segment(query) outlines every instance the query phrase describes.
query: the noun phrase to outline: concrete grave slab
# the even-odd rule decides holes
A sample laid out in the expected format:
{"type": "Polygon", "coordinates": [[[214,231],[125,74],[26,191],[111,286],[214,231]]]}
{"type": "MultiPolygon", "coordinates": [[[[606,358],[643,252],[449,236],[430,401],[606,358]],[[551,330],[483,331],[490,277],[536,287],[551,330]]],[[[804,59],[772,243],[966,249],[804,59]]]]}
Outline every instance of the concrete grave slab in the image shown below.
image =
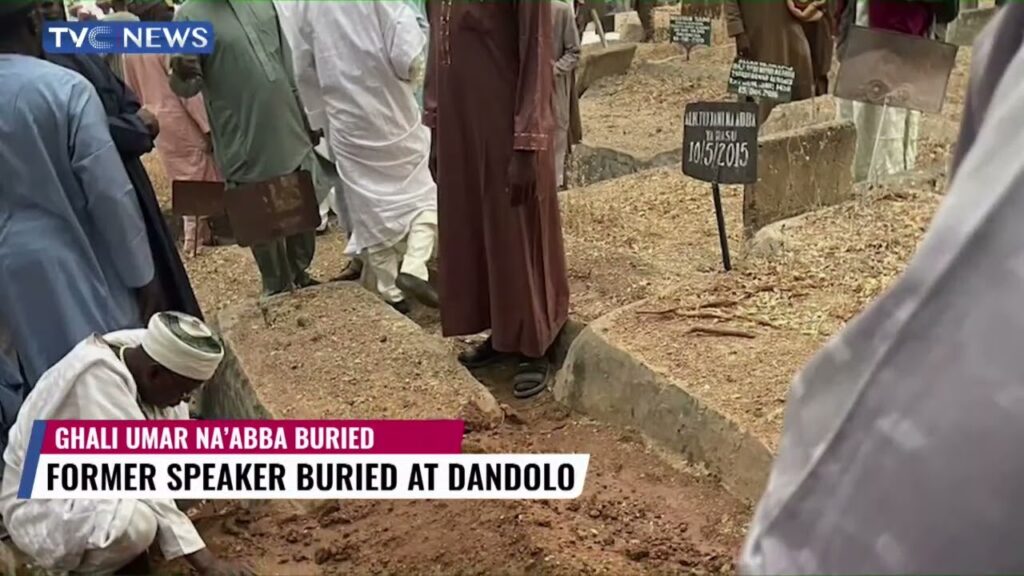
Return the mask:
{"type": "Polygon", "coordinates": [[[626,74],[629,70],[637,49],[636,44],[615,42],[605,47],[600,44],[591,44],[583,47],[576,73],[577,90],[580,95],[584,94],[591,85],[605,78],[626,74]]]}
{"type": "Polygon", "coordinates": [[[481,429],[497,424],[502,417],[500,407],[489,391],[458,363],[450,345],[437,336],[430,335],[369,292],[352,283],[336,283],[270,299],[262,304],[244,303],[223,310],[216,321],[228,350],[227,358],[214,380],[204,388],[200,404],[204,417],[232,419],[313,419],[466,418],[468,428],[481,429]]]}
{"type": "Polygon", "coordinates": [[[959,13],[958,18],[949,25],[946,38],[947,42],[961,46],[971,46],[978,35],[984,28],[995,14],[998,8],[990,6],[981,8],[963,10],[959,13]]]}
{"type": "Polygon", "coordinates": [[[849,121],[833,121],[784,132],[770,133],[759,139],[758,182],[744,187],[744,201],[743,216],[745,233],[749,236],[765,225],[823,207],[835,205],[853,197],[852,165],[856,148],[857,133],[855,125],[849,121]]]}

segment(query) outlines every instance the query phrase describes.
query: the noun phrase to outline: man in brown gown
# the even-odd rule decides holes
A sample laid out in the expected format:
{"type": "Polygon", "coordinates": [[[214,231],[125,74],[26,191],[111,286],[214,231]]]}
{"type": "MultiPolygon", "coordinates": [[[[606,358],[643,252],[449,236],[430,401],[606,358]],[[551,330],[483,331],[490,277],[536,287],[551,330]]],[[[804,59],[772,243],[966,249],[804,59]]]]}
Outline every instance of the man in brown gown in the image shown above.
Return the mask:
{"type": "Polygon", "coordinates": [[[524,398],[543,391],[551,372],[547,354],[568,316],[568,284],[555,178],[554,153],[552,22],[550,0],[431,0],[429,6],[432,36],[426,86],[425,123],[433,129],[436,141],[440,243],[440,290],[442,329],[445,336],[475,334],[490,329],[492,334],[483,345],[459,356],[464,365],[475,367],[491,363],[510,353],[520,359],[515,381],[515,394],[524,398]]]}
{"type": "MultiPolygon", "coordinates": [[[[794,15],[786,1],[744,0],[725,0],[725,10],[727,29],[730,36],[735,38],[738,56],[762,62],[794,67],[795,77],[792,92],[792,101],[801,100],[827,93],[827,77],[832,61],[833,44],[829,22],[830,14],[814,22],[803,22],[794,15]]],[[[762,120],[767,117],[774,103],[766,102],[762,104],[762,120]]],[[[826,12],[831,10],[831,2],[827,2],[821,9],[826,12]]]]}

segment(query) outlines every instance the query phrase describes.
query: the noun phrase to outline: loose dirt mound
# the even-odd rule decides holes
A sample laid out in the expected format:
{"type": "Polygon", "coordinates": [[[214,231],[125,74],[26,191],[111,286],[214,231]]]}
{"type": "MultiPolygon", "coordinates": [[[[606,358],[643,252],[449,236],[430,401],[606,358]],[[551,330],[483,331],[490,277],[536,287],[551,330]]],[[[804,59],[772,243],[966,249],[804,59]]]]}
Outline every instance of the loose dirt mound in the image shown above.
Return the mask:
{"type": "Polygon", "coordinates": [[[480,417],[483,423],[500,420],[500,411],[492,396],[456,360],[448,343],[427,333],[359,286],[341,282],[272,299],[259,305],[252,303],[229,309],[220,315],[219,324],[226,341],[263,405],[276,418],[322,419],[431,418],[480,417]]]}
{"type": "Polygon", "coordinates": [[[654,366],[667,371],[692,394],[747,429],[774,448],[780,428],[785,395],[793,376],[822,344],[890,284],[902,270],[920,240],[941,198],[930,189],[908,190],[899,182],[873,191],[863,199],[805,215],[791,222],[775,241],[781,254],[773,258],[739,258],[733,273],[712,275],[703,282],[688,282],[636,309],[619,312],[609,326],[609,338],[654,366]]]}
{"type": "Polygon", "coordinates": [[[249,510],[226,504],[210,505],[197,514],[199,528],[215,551],[251,562],[260,574],[597,574],[710,574],[733,571],[731,560],[739,545],[750,510],[723,492],[713,481],[667,464],[635,435],[571,417],[548,399],[516,408],[500,429],[466,436],[470,450],[486,452],[575,452],[592,454],[585,495],[577,501],[443,502],[328,502],[309,514],[292,503],[275,503],[249,510]]]}
{"type": "MultiPolygon", "coordinates": [[[[721,267],[721,257],[710,189],[709,185],[683,176],[678,169],[661,169],[641,173],[571,191],[562,195],[563,224],[569,268],[572,314],[581,320],[590,321],[617,308],[653,295],[677,282],[692,282],[721,267]]],[[[738,249],[742,235],[741,190],[727,186],[723,191],[727,226],[733,249],[738,249]]]]}

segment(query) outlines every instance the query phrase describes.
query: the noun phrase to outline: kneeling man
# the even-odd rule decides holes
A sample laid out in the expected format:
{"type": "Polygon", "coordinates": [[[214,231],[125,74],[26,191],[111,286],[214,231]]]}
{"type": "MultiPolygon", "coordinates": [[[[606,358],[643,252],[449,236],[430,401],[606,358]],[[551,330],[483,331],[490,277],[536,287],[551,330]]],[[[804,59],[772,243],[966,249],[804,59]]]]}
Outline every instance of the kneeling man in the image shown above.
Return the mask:
{"type": "Polygon", "coordinates": [[[219,561],[207,548],[189,518],[170,500],[42,500],[17,498],[34,420],[188,420],[188,397],[213,375],[224,356],[222,344],[199,319],[171,311],[153,316],[145,330],[128,330],[88,337],[45,373],[21,407],[3,456],[5,467],[0,495],[0,513],[15,545],[44,569],[85,573],[108,573],[120,570],[143,573],[149,547],[157,541],[168,560],[184,556],[200,574],[248,574],[248,570],[219,561]]]}

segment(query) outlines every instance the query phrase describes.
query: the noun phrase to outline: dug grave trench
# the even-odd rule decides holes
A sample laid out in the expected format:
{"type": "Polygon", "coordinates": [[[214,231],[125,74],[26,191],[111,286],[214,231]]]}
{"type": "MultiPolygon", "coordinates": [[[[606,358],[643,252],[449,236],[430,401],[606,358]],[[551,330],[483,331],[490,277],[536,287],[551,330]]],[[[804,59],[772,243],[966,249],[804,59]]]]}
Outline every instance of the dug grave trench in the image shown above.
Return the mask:
{"type": "Polygon", "coordinates": [[[482,378],[492,386],[493,395],[456,362],[451,344],[425,331],[355,284],[336,283],[271,299],[261,305],[251,302],[230,306],[219,314],[219,325],[231,354],[226,366],[202,394],[205,417],[338,418],[400,418],[469,416],[464,452],[579,452],[592,454],[584,496],[577,501],[321,502],[311,509],[306,503],[269,502],[254,506],[226,503],[204,505],[195,515],[197,526],[217,553],[253,563],[260,573],[524,573],[576,574],[581,571],[628,574],[729,571],[750,509],[700,472],[646,444],[641,434],[576,417],[546,395],[530,403],[511,399],[502,367],[482,378]]]}

